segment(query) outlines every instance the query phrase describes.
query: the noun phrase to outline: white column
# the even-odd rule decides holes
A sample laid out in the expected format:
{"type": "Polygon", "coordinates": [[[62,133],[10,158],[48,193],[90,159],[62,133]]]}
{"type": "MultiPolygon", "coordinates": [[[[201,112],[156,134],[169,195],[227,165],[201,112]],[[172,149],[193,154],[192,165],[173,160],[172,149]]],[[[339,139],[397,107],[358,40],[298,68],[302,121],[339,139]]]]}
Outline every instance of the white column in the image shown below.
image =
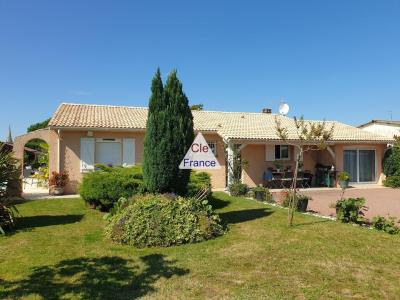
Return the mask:
{"type": "Polygon", "coordinates": [[[233,151],[233,144],[230,142],[228,142],[227,153],[227,158],[228,178],[227,186],[229,187],[233,182],[234,178],[233,177],[233,166],[234,162],[233,151]]]}

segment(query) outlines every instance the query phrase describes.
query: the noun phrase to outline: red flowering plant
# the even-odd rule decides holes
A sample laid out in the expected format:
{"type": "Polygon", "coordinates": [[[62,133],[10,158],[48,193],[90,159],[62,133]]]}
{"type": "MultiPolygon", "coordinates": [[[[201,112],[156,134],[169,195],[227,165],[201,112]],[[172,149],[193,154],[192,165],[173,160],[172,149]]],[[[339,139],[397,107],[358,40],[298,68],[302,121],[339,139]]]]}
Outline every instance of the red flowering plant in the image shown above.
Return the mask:
{"type": "Polygon", "coordinates": [[[49,186],[63,187],[67,184],[69,180],[69,176],[67,172],[60,172],[60,173],[53,171],[49,179],[49,186]]]}

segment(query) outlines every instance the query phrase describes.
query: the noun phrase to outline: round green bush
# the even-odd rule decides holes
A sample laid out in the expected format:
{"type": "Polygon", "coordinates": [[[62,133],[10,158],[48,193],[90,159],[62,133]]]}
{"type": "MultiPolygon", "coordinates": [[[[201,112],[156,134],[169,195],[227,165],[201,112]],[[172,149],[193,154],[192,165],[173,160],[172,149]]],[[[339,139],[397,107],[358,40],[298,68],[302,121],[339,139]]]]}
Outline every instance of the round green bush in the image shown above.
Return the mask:
{"type": "Polygon", "coordinates": [[[383,183],[385,185],[383,186],[395,188],[400,188],[400,176],[390,176],[386,178],[383,183]]]}
{"type": "Polygon", "coordinates": [[[213,213],[212,208],[206,200],[200,201],[195,199],[178,197],[174,199],[163,195],[146,195],[144,196],[136,196],[129,200],[129,204],[112,216],[109,223],[106,228],[106,236],[112,240],[119,243],[126,244],[138,247],[167,246],[198,242],[210,239],[223,233],[223,229],[220,223],[219,216],[213,213]]]}
{"type": "Polygon", "coordinates": [[[229,191],[232,196],[244,196],[248,193],[249,189],[249,187],[245,184],[238,182],[234,182],[236,183],[232,183],[229,187],[229,191]]]}
{"type": "Polygon", "coordinates": [[[90,205],[104,211],[107,211],[112,208],[115,202],[122,197],[128,198],[138,193],[142,193],[144,190],[143,179],[140,168],[136,166],[127,168],[117,167],[111,167],[101,166],[97,171],[85,174],[79,189],[79,192],[82,198],[90,205]]]}

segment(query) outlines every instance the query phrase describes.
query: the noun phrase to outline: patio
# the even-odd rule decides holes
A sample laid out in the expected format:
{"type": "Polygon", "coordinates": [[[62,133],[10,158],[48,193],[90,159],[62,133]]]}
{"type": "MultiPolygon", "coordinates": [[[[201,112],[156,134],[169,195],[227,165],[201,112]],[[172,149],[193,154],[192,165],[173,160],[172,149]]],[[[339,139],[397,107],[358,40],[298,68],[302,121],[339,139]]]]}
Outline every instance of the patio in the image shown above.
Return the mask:
{"type": "MultiPolygon", "coordinates": [[[[400,189],[393,189],[374,184],[367,184],[356,185],[346,190],[345,197],[363,197],[367,200],[365,206],[369,208],[364,212],[366,218],[371,219],[375,216],[379,215],[387,217],[388,216],[392,216],[400,219],[400,189]]],[[[330,205],[340,198],[341,189],[337,188],[313,188],[311,189],[300,189],[301,193],[311,196],[313,200],[308,203],[308,210],[326,216],[335,216],[335,209],[330,207],[330,205]]],[[[275,199],[278,199],[281,190],[272,190],[275,199]]]]}

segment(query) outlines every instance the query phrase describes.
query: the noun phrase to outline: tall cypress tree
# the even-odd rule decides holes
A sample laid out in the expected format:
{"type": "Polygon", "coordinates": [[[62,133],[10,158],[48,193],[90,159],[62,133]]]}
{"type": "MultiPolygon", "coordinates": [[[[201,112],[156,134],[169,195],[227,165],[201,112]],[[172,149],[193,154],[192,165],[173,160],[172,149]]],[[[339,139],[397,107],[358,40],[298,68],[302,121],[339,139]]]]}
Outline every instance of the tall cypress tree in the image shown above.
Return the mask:
{"type": "Polygon", "coordinates": [[[169,167],[168,168],[171,172],[170,190],[182,195],[186,193],[190,174],[190,170],[183,170],[179,169],[179,165],[194,139],[193,118],[188,99],[183,91],[182,85],[177,76],[177,71],[175,70],[169,74],[164,91],[164,97],[168,99],[169,104],[167,108],[168,124],[168,128],[166,137],[168,140],[169,151],[168,156],[169,167]]]}
{"type": "Polygon", "coordinates": [[[167,106],[166,100],[163,96],[163,85],[160,70],[158,69],[152,81],[151,91],[152,93],[149,101],[149,105],[144,146],[143,171],[144,183],[147,189],[151,192],[164,192],[168,186],[169,182],[168,178],[165,175],[165,165],[163,157],[163,151],[165,147],[165,143],[163,141],[163,130],[165,130],[165,110],[167,106]]]}
{"type": "Polygon", "coordinates": [[[152,83],[152,94],[150,98],[146,132],[144,146],[144,150],[143,173],[145,185],[150,192],[175,192],[182,195],[185,194],[190,174],[190,170],[180,170],[179,165],[194,138],[193,125],[193,119],[186,95],[183,92],[182,85],[177,77],[176,71],[170,72],[164,89],[162,83],[160,71],[158,69],[152,83]]]}

